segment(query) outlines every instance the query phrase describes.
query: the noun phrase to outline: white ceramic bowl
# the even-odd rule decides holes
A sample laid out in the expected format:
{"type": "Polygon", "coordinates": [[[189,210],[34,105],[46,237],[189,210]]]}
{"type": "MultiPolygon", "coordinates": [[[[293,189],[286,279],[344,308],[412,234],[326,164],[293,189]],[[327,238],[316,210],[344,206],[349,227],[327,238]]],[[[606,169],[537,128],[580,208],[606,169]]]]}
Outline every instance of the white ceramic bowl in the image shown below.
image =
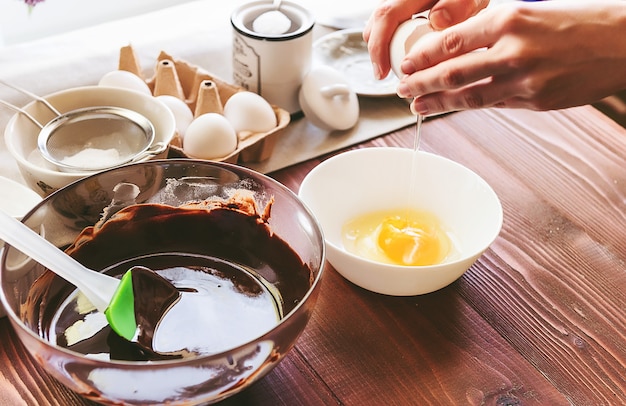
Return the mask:
{"type": "MultiPolygon", "coordinates": [[[[155,129],[155,138],[152,145],[163,143],[168,146],[175,134],[175,119],[170,109],[162,102],[156,98],[139,92],[120,88],[93,86],[87,86],[63,90],[44,97],[58,110],[63,113],[84,107],[99,106],[114,106],[123,107],[141,113],[152,122],[155,129]]],[[[16,159],[18,167],[28,186],[44,197],[70,183],[93,173],[90,172],[62,172],[43,158],[37,147],[37,139],[40,129],[23,114],[18,113],[11,118],[5,129],[5,141],[9,152],[16,159]]],[[[39,123],[47,123],[56,116],[40,102],[32,101],[22,108],[32,115],[39,123]]],[[[167,148],[159,154],[145,157],[142,161],[167,157],[167,148]]]]}
{"type": "Polygon", "coordinates": [[[365,148],[342,153],[326,160],[312,170],[304,179],[299,190],[299,196],[316,216],[324,232],[328,260],[339,273],[354,284],[374,292],[398,296],[408,296],[429,293],[447,286],[461,276],[489,246],[499,234],[503,219],[502,207],[496,194],[486,182],[471,170],[446,158],[421,151],[416,156],[413,150],[401,148],[365,148]],[[381,210],[406,208],[409,204],[413,208],[433,213],[452,234],[457,256],[440,264],[429,266],[408,266],[383,264],[347,252],[342,242],[342,227],[348,221],[360,215],[381,210]],[[409,187],[414,155],[416,159],[415,198],[409,199],[409,187]]]}

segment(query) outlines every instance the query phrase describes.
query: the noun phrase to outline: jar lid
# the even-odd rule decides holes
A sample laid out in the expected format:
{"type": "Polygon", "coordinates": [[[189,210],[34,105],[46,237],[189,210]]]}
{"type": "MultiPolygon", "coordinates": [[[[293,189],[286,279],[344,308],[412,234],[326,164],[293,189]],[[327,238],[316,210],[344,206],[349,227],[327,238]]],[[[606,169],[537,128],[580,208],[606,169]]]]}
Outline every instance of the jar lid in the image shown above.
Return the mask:
{"type": "Polygon", "coordinates": [[[316,126],[326,130],[346,130],[353,127],[357,123],[359,116],[359,102],[356,94],[350,87],[344,76],[338,71],[328,66],[323,65],[314,68],[305,76],[299,92],[299,102],[305,116],[316,126]]]}

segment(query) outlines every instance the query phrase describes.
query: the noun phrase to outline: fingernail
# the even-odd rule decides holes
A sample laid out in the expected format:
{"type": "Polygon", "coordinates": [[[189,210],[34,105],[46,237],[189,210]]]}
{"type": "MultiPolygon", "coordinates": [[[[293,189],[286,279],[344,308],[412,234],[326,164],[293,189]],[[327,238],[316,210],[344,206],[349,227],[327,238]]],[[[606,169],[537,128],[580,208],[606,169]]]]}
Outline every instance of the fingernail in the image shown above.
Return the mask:
{"type": "Polygon", "coordinates": [[[397,88],[397,95],[400,97],[404,98],[409,97],[411,96],[411,92],[409,87],[406,83],[402,82],[401,81],[397,88]]]}
{"type": "Polygon", "coordinates": [[[411,74],[415,72],[416,71],[415,66],[412,60],[410,59],[406,59],[401,62],[400,68],[403,74],[411,74]]]}
{"type": "Polygon", "coordinates": [[[410,104],[411,112],[415,115],[419,114],[422,115],[427,115],[428,113],[428,106],[422,101],[418,99],[416,99],[410,104]]]}
{"type": "Polygon", "coordinates": [[[436,29],[441,29],[449,27],[452,23],[451,17],[449,13],[446,9],[438,9],[431,12],[429,16],[430,24],[436,29]]]}
{"type": "Polygon", "coordinates": [[[378,64],[376,63],[372,63],[372,67],[374,75],[377,80],[381,80],[382,78],[382,73],[380,68],[378,64]]]}

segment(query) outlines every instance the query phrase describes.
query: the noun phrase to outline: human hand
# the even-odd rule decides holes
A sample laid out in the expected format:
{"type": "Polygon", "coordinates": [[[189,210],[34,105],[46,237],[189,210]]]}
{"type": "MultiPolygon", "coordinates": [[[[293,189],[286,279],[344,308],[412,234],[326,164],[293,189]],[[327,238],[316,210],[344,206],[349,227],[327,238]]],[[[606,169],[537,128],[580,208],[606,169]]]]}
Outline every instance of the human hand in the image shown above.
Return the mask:
{"type": "Polygon", "coordinates": [[[626,88],[624,69],[626,57],[626,5],[620,0],[595,2],[553,1],[538,3],[510,3],[491,8],[455,26],[422,37],[408,53],[401,67],[406,76],[400,82],[397,93],[402,97],[415,97],[411,107],[414,112],[426,115],[456,110],[494,106],[540,110],[558,109],[590,103],[626,88]]]}
{"type": "Polygon", "coordinates": [[[373,67],[374,73],[377,79],[383,79],[389,72],[390,68],[389,45],[392,37],[398,26],[403,22],[409,19],[415,14],[422,12],[430,8],[429,19],[434,29],[442,29],[465,20],[487,6],[490,0],[383,0],[372,14],[364,30],[363,37],[368,44],[368,48],[373,67]]]}

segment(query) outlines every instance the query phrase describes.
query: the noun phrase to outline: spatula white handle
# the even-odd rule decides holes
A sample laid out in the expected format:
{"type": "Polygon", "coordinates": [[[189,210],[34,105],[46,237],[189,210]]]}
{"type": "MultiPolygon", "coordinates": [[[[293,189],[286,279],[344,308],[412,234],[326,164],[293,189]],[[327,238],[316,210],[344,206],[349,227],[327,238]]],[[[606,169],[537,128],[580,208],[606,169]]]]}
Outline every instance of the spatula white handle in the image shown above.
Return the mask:
{"type": "Polygon", "coordinates": [[[119,283],[119,279],[88,269],[47,240],[13,217],[0,210],[0,238],[13,247],[20,251],[78,288],[98,310],[103,311],[107,308],[119,283]]]}

